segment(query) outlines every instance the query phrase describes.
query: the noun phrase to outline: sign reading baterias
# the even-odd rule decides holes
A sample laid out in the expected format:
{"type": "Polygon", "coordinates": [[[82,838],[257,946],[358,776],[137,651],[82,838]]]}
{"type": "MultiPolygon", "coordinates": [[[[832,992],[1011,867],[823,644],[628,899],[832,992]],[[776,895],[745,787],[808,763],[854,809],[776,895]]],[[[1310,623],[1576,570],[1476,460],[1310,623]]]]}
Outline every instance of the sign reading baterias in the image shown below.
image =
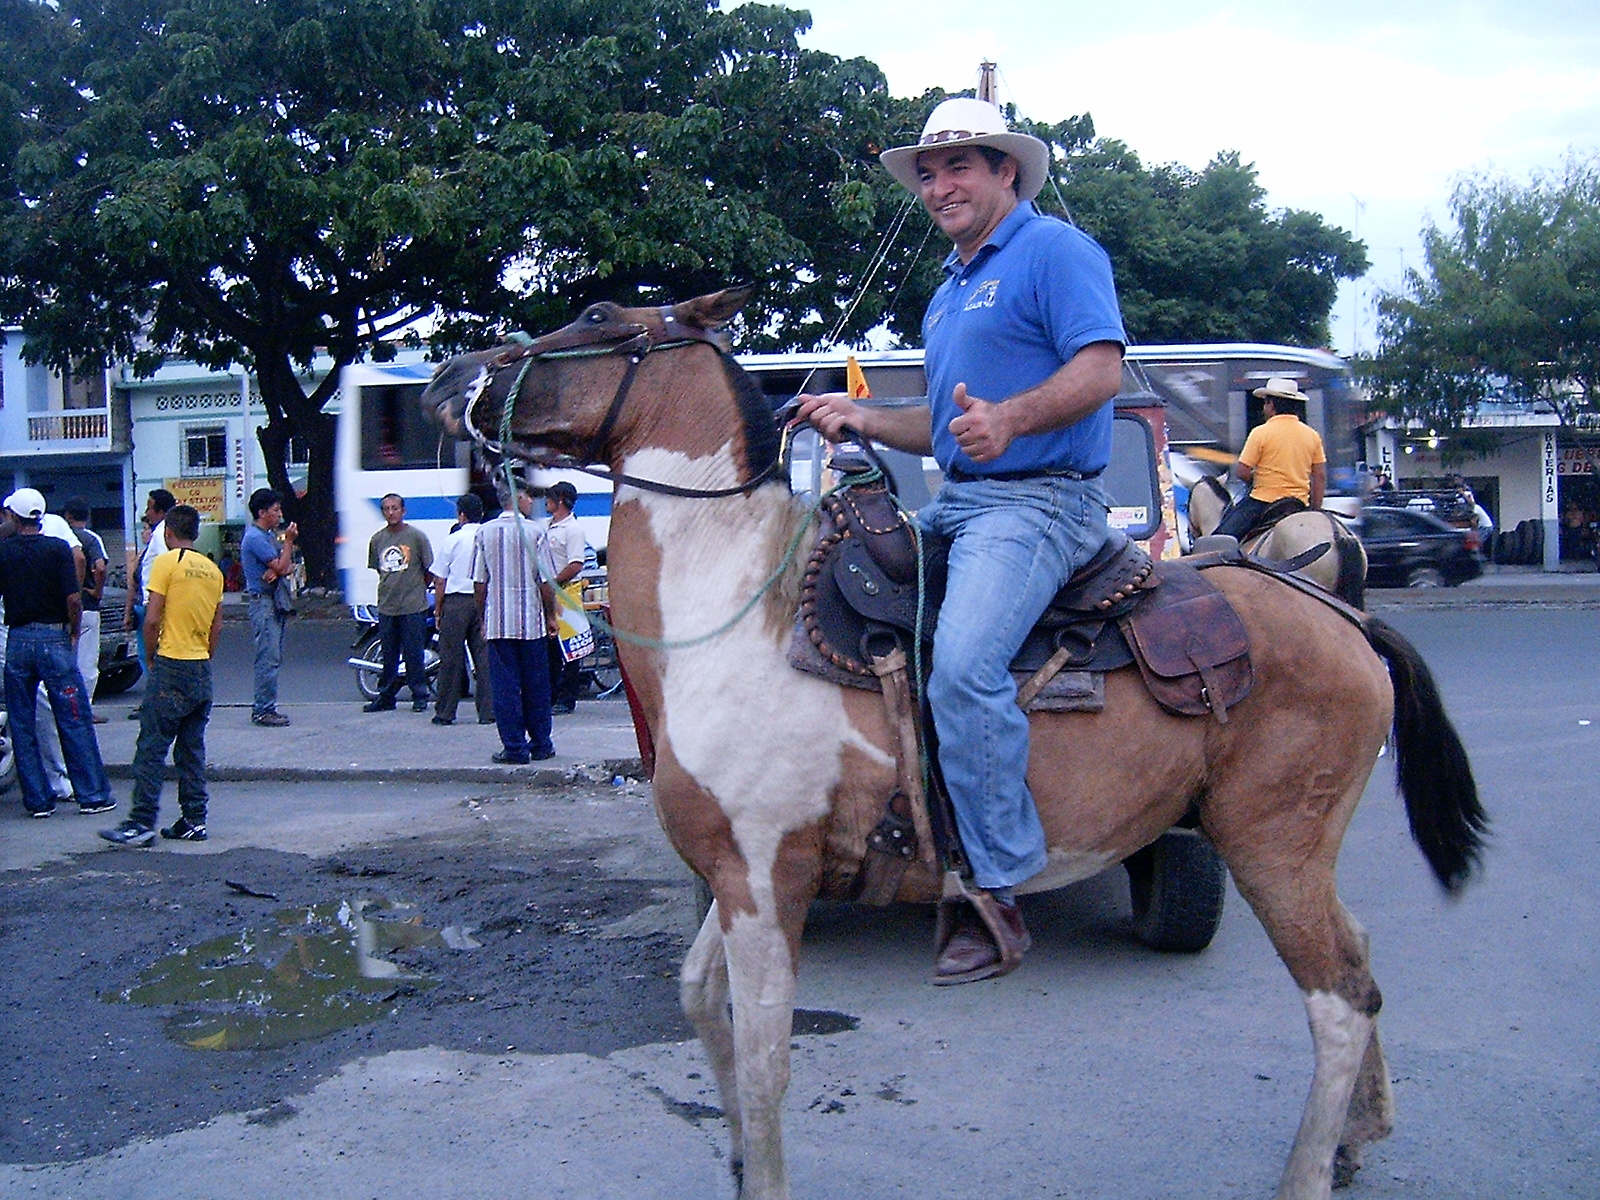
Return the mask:
{"type": "Polygon", "coordinates": [[[220,476],[205,477],[171,477],[163,479],[163,487],[175,497],[177,503],[191,506],[197,510],[203,520],[220,523],[225,520],[224,478],[220,476]]]}

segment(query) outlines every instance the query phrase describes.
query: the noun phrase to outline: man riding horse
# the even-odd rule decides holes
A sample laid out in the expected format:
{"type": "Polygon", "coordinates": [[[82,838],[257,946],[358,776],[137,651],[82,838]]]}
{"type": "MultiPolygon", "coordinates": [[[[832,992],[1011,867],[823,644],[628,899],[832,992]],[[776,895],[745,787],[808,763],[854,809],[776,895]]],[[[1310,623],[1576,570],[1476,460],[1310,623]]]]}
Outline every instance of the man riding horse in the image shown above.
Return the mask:
{"type": "Polygon", "coordinates": [[[1263,401],[1264,422],[1250,432],[1233,471],[1251,488],[1248,496],[1232,504],[1214,531],[1243,541],[1273,502],[1292,498],[1317,511],[1322,507],[1326,486],[1326,457],[1320,435],[1303,421],[1307,398],[1292,379],[1274,377],[1251,394],[1263,401]]]}
{"type": "Polygon", "coordinates": [[[998,109],[985,101],[959,97],[938,105],[917,144],[884,151],[883,165],[914,194],[955,247],[944,263],[946,277],[924,318],[929,406],[891,409],[861,406],[843,392],[801,397],[800,415],[835,442],[853,432],[913,453],[935,455],[945,475],[944,486],[918,516],[924,531],[950,539],[948,585],[935,640],[928,694],[939,736],[939,758],[973,883],[992,898],[1000,919],[981,922],[969,905],[940,953],[935,982],[960,984],[1011,970],[1031,943],[1012,890],[1044,868],[1047,842],[1026,781],[1030,730],[1007,666],[1058,588],[1104,546],[1109,503],[1098,479],[1111,459],[1113,399],[1120,387],[1124,334],[1108,256],[1087,234],[1041,212],[1031,203],[1046,179],[1050,152],[1042,140],[1009,131],[998,109]]]}

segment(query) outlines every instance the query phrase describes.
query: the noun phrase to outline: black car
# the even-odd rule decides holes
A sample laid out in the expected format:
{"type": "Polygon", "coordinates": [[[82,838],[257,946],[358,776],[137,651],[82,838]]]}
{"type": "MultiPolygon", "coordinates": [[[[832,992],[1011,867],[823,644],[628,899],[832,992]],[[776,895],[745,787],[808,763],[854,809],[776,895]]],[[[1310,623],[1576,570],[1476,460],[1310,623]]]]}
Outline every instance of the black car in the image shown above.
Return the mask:
{"type": "Polygon", "coordinates": [[[1367,585],[1371,587],[1422,587],[1455,586],[1474,578],[1483,571],[1475,531],[1455,528],[1431,514],[1411,509],[1382,507],[1369,504],[1364,508],[1358,532],[1368,557],[1367,585]]]}

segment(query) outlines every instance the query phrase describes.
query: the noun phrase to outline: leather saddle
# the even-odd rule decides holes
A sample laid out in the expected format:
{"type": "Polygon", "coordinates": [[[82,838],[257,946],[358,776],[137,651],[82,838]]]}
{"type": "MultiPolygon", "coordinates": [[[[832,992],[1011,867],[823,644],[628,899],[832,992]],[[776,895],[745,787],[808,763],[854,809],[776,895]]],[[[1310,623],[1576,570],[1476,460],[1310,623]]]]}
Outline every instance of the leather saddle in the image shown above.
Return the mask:
{"type": "Polygon", "coordinates": [[[1270,502],[1240,541],[1247,541],[1266,534],[1284,519],[1297,513],[1312,511],[1307,503],[1295,497],[1285,497],[1270,502]]]}
{"type": "MultiPolygon", "coordinates": [[[[1058,592],[1012,662],[1025,707],[1055,680],[1082,680],[1136,663],[1154,698],[1171,712],[1227,720],[1227,710],[1248,694],[1253,682],[1246,629],[1223,595],[1194,568],[1178,561],[1157,563],[1119,532],[1058,592]]],[[[820,530],[805,570],[792,665],[849,685],[878,690],[873,661],[899,647],[909,657],[920,632],[924,664],[928,663],[944,590],[948,545],[915,532],[882,481],[843,486],[822,501],[820,530]]],[[[1040,707],[1096,708],[1091,702],[1040,707]]]]}

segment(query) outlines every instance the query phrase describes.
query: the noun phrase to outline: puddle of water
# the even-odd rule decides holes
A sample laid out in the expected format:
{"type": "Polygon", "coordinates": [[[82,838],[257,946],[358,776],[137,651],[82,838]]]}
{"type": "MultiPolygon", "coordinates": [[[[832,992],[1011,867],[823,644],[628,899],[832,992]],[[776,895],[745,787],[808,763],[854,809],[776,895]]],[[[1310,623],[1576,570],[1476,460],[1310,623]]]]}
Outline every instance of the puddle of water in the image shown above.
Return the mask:
{"type": "Polygon", "coordinates": [[[167,1035],[183,1045],[202,1050],[267,1049],[309,1039],[387,1015],[401,995],[435,982],[384,957],[397,950],[431,946],[466,949],[478,946],[469,927],[427,928],[418,917],[403,916],[403,907],[385,900],[357,900],[279,911],[271,927],[213,939],[165,957],[148,968],[135,985],[104,997],[110,1001],[178,1009],[167,1023],[167,1035]]]}

